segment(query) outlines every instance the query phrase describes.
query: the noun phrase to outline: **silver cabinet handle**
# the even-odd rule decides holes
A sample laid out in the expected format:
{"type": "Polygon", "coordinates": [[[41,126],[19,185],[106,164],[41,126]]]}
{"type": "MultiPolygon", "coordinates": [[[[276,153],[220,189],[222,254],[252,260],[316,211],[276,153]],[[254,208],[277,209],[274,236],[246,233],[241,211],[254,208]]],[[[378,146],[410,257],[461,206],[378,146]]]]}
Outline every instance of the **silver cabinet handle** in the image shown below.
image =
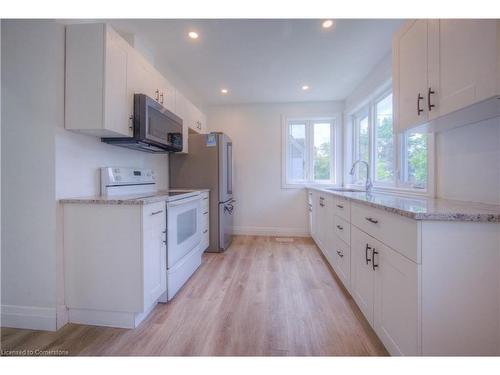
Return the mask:
{"type": "Polygon", "coordinates": [[[335,205],[339,208],[342,209],[345,207],[342,205],[335,205]]]}
{"type": "Polygon", "coordinates": [[[342,258],[344,255],[342,251],[337,251],[337,254],[342,258]]]}
{"type": "Polygon", "coordinates": [[[378,222],[379,221],[370,217],[365,217],[366,220],[374,224],[377,224],[378,222]]]}
{"type": "Polygon", "coordinates": [[[160,95],[160,103],[163,104],[164,100],[164,96],[163,91],[160,95]]]}
{"type": "Polygon", "coordinates": [[[343,227],[339,225],[335,226],[340,230],[343,230],[343,227]]]}
{"type": "Polygon", "coordinates": [[[208,229],[207,229],[203,231],[203,234],[207,233],[208,229]]]}
{"type": "Polygon", "coordinates": [[[207,211],[203,213],[203,215],[207,215],[208,213],[208,211],[207,211]]]}
{"type": "Polygon", "coordinates": [[[159,211],[152,212],[151,215],[152,216],[162,213],[163,213],[163,210],[159,210],[159,211]]]}
{"type": "Polygon", "coordinates": [[[155,100],[158,101],[159,101],[159,89],[156,89],[155,94],[155,100]]]}

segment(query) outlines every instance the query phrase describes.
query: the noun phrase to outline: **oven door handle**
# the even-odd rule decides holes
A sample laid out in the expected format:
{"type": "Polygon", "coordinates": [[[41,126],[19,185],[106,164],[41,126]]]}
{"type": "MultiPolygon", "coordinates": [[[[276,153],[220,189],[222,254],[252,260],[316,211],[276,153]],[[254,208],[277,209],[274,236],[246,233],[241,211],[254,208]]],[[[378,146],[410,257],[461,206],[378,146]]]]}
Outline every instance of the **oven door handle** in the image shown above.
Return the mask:
{"type": "Polygon", "coordinates": [[[198,195],[191,197],[182,199],[175,201],[171,202],[167,202],[167,209],[170,207],[175,207],[183,205],[201,199],[199,195],[198,195]]]}

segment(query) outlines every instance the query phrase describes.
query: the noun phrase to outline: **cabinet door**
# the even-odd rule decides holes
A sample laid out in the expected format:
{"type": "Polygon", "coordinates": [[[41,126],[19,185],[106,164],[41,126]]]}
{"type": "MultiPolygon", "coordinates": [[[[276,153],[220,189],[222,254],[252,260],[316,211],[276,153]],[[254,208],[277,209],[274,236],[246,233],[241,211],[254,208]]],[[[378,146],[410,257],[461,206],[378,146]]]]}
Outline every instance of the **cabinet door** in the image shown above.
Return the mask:
{"type": "MultiPolygon", "coordinates": [[[[429,111],[429,118],[432,119],[452,112],[496,95],[496,84],[495,79],[497,72],[497,20],[491,19],[476,20],[472,19],[446,19],[429,21],[429,86],[434,92],[430,98],[430,103],[435,106],[429,111]]],[[[426,106],[428,105],[426,97],[426,106]]]]}
{"type": "Polygon", "coordinates": [[[374,246],[377,252],[373,261],[377,266],[375,272],[374,323],[374,328],[377,334],[391,355],[418,355],[422,352],[419,335],[419,297],[418,288],[419,282],[418,274],[419,270],[417,264],[384,245],[376,242],[374,246]]]}
{"type": "Polygon", "coordinates": [[[371,261],[374,239],[352,225],[351,234],[351,267],[350,290],[352,295],[358,306],[365,316],[369,323],[373,326],[373,311],[374,289],[374,274],[371,261]],[[367,246],[369,247],[367,251],[367,246]]]}
{"type": "Polygon", "coordinates": [[[180,91],[175,91],[175,109],[174,113],[178,116],[183,120],[183,153],[187,153],[188,151],[189,124],[191,121],[191,115],[189,111],[188,104],[189,103],[187,99],[180,91]]]}
{"type": "Polygon", "coordinates": [[[129,100],[132,104],[132,112],[133,110],[133,94],[144,94],[149,96],[155,98],[155,93],[154,91],[152,73],[149,65],[144,58],[135,51],[131,50],[129,57],[129,62],[127,66],[128,92],[128,96],[129,100]]]}
{"type": "Polygon", "coordinates": [[[143,210],[143,253],[144,275],[144,307],[146,308],[156,301],[166,290],[166,272],[167,268],[166,261],[166,214],[165,203],[162,202],[145,206],[143,210]]]}
{"type": "Polygon", "coordinates": [[[313,235],[314,229],[314,221],[313,202],[313,192],[311,191],[307,191],[307,204],[308,216],[309,232],[310,236],[314,238],[314,233],[313,235]]]}
{"type": "Polygon", "coordinates": [[[127,47],[123,41],[112,31],[108,28],[106,35],[105,68],[105,90],[104,99],[105,97],[104,127],[118,136],[132,136],[131,123],[129,119],[130,109],[128,98],[127,85],[127,47]]]}
{"type": "Polygon", "coordinates": [[[428,118],[428,112],[425,105],[428,86],[427,46],[428,30],[428,20],[410,21],[404,25],[402,29],[395,34],[393,41],[393,92],[394,110],[395,128],[399,133],[411,127],[425,122],[428,118]]]}
{"type": "Polygon", "coordinates": [[[312,231],[311,235],[313,239],[317,244],[318,242],[318,238],[319,226],[318,222],[319,218],[319,199],[317,191],[313,191],[312,194],[312,208],[313,212],[312,219],[312,231]]]}
{"type": "Polygon", "coordinates": [[[175,113],[175,88],[159,73],[155,73],[158,80],[157,84],[159,88],[159,101],[165,108],[174,113],[175,113]]]}
{"type": "Polygon", "coordinates": [[[327,251],[328,245],[328,203],[326,194],[318,193],[318,205],[319,209],[318,222],[318,238],[319,246],[324,255],[328,257],[327,251]]]}

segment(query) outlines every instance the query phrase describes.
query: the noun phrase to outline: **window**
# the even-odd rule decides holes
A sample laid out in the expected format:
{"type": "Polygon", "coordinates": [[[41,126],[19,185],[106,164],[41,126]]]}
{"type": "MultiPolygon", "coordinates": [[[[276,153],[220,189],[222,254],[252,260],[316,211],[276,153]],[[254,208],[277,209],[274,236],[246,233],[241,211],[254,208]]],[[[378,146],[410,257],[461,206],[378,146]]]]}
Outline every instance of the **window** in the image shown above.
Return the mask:
{"type": "MultiPolygon", "coordinates": [[[[354,121],[355,128],[354,133],[354,160],[361,160],[369,163],[370,159],[369,156],[370,152],[369,141],[369,120],[368,111],[365,110],[357,114],[354,121]]],[[[366,175],[366,167],[362,165],[358,164],[355,171],[354,175],[354,179],[353,183],[357,184],[361,184],[366,175]]]]}
{"type": "Polygon", "coordinates": [[[394,148],[393,125],[392,116],[392,93],[375,103],[374,134],[374,181],[382,183],[394,183],[394,161],[395,157],[394,148]]]}
{"type": "MultiPolygon", "coordinates": [[[[359,160],[366,161],[370,167],[370,177],[375,187],[386,188],[427,190],[429,170],[429,136],[415,131],[407,132],[399,137],[395,137],[393,127],[392,98],[392,92],[387,91],[382,95],[371,101],[363,108],[352,116],[352,162],[359,160]]],[[[366,181],[366,166],[359,162],[349,183],[353,185],[364,185],[366,181]]]]}
{"type": "Polygon", "coordinates": [[[402,135],[401,168],[402,173],[401,176],[402,184],[419,189],[425,189],[427,184],[428,176],[428,138],[427,134],[409,131],[402,135]]]}
{"type": "Polygon", "coordinates": [[[331,184],[335,184],[335,156],[336,152],[335,141],[336,140],[334,119],[311,119],[301,120],[289,119],[284,122],[284,163],[286,172],[284,176],[285,186],[290,185],[312,183],[331,184]]]}

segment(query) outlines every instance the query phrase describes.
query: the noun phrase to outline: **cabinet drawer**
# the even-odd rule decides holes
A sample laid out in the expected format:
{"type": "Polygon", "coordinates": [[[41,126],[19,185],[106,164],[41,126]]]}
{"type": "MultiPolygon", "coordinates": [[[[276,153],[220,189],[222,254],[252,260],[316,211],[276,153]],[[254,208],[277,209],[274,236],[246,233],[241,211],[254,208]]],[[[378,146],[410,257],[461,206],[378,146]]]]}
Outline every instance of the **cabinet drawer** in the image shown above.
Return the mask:
{"type": "Polygon", "coordinates": [[[159,202],[155,203],[149,204],[143,206],[143,213],[145,218],[147,219],[148,217],[155,216],[161,216],[165,219],[164,220],[166,226],[166,207],[165,202],[159,202]]]}
{"type": "Polygon", "coordinates": [[[348,245],[350,245],[350,223],[341,218],[337,216],[335,216],[334,221],[334,229],[337,236],[348,245]]]}
{"type": "Polygon", "coordinates": [[[351,223],[356,226],[368,234],[384,243],[408,258],[420,264],[420,253],[418,250],[419,245],[418,236],[418,225],[417,221],[398,215],[385,212],[383,210],[352,203],[351,206],[351,223]]]}
{"type": "Polygon", "coordinates": [[[334,202],[334,214],[338,216],[349,222],[351,214],[350,213],[350,203],[347,199],[340,197],[336,196],[335,195],[333,200],[334,202]]]}

